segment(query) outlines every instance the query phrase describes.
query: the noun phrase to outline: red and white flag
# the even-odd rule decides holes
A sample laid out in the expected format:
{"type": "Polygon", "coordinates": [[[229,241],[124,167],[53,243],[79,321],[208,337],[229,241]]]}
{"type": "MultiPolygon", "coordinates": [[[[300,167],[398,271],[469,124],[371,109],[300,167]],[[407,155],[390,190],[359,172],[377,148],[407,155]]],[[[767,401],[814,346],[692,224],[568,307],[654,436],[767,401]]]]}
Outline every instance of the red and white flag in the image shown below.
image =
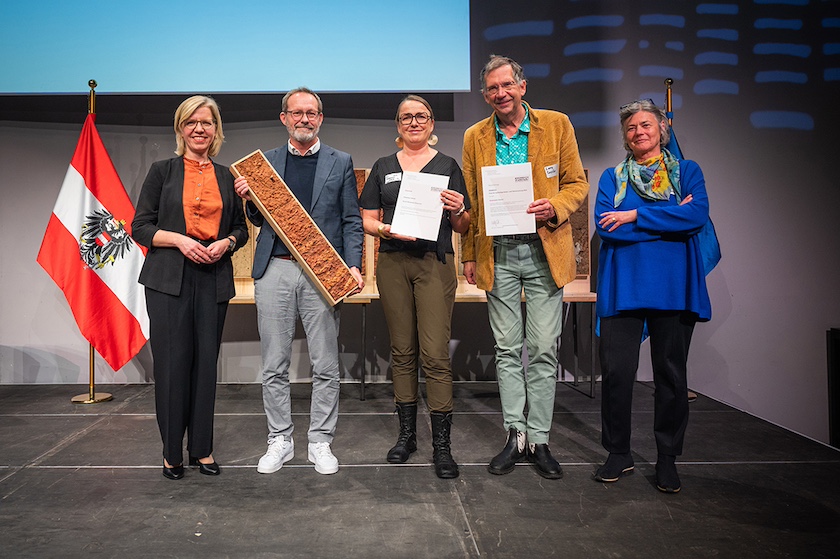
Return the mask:
{"type": "Polygon", "coordinates": [[[89,114],[86,120],[44,236],[37,260],[64,293],[82,334],[115,371],[121,368],[139,352],[150,336],[144,289],[137,281],[145,256],[145,250],[134,242],[129,233],[135,210],[95,127],[95,114],[89,114]]]}

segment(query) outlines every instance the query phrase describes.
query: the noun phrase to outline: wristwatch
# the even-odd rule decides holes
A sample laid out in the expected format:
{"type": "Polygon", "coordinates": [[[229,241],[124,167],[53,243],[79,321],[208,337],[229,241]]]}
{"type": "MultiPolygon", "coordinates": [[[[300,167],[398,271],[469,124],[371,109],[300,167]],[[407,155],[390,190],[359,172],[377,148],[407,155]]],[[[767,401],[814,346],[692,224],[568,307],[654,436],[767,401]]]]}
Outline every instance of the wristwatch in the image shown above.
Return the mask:
{"type": "Polygon", "coordinates": [[[231,252],[233,252],[236,246],[236,241],[234,238],[228,237],[227,239],[229,242],[229,249],[227,249],[231,252]]]}
{"type": "Polygon", "coordinates": [[[462,204],[461,208],[455,213],[456,216],[460,216],[465,213],[466,209],[465,204],[462,204]]]}

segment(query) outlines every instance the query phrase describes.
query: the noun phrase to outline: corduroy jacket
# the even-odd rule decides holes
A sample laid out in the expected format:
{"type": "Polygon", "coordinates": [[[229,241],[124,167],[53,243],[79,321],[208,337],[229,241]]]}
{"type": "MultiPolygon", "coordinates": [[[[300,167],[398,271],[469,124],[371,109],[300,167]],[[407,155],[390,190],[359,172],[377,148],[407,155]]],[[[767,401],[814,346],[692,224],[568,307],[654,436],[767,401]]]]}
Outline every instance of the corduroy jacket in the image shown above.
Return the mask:
{"type": "MultiPolygon", "coordinates": [[[[589,193],[589,187],[580,158],[577,142],[572,124],[566,115],[556,111],[533,109],[528,105],[531,127],[528,140],[528,161],[532,163],[533,186],[535,199],[548,198],[557,215],[550,221],[537,221],[537,229],[554,281],[559,288],[574,280],[577,273],[571,226],[569,218],[580,206],[589,193]]],[[[476,286],[486,291],[492,290],[494,279],[493,238],[486,234],[483,209],[482,167],[496,165],[496,137],[495,116],[490,117],[475,124],[465,132],[462,159],[464,176],[472,205],[470,229],[463,237],[462,261],[476,261],[476,286]]]]}

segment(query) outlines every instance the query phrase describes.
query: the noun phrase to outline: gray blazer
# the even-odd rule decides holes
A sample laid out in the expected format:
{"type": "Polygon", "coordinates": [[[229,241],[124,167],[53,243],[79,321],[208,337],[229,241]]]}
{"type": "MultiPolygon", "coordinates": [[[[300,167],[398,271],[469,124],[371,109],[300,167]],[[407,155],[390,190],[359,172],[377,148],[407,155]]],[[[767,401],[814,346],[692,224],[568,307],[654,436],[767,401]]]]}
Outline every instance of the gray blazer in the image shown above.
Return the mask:
{"type": "MultiPolygon", "coordinates": [[[[361,268],[362,247],[364,235],[358,200],[356,181],[351,156],[321,143],[315,174],[311,207],[306,208],[314,221],[348,266],[361,268]]],[[[274,230],[270,226],[262,227],[264,218],[254,204],[249,202],[246,206],[246,213],[250,221],[261,228],[257,240],[251,277],[258,279],[262,277],[268,265],[276,236],[274,230]]],[[[285,144],[266,153],[266,157],[281,177],[284,176],[288,145],[285,144]]]]}

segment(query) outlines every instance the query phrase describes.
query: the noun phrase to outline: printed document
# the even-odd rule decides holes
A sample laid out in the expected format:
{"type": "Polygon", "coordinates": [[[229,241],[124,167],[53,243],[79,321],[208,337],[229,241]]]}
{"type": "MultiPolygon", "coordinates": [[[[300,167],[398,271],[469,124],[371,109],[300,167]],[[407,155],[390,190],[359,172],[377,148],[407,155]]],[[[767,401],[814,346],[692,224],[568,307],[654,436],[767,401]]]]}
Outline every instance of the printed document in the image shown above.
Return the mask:
{"type": "Polygon", "coordinates": [[[482,167],[483,198],[486,235],[491,236],[536,233],[536,219],[534,214],[527,213],[527,208],[534,200],[531,162],[528,163],[482,167]]]}
{"type": "Polygon", "coordinates": [[[443,203],[441,199],[441,192],[447,189],[449,182],[448,176],[425,173],[411,172],[403,172],[401,184],[391,228],[392,233],[433,241],[437,241],[443,209],[443,203]]]}

